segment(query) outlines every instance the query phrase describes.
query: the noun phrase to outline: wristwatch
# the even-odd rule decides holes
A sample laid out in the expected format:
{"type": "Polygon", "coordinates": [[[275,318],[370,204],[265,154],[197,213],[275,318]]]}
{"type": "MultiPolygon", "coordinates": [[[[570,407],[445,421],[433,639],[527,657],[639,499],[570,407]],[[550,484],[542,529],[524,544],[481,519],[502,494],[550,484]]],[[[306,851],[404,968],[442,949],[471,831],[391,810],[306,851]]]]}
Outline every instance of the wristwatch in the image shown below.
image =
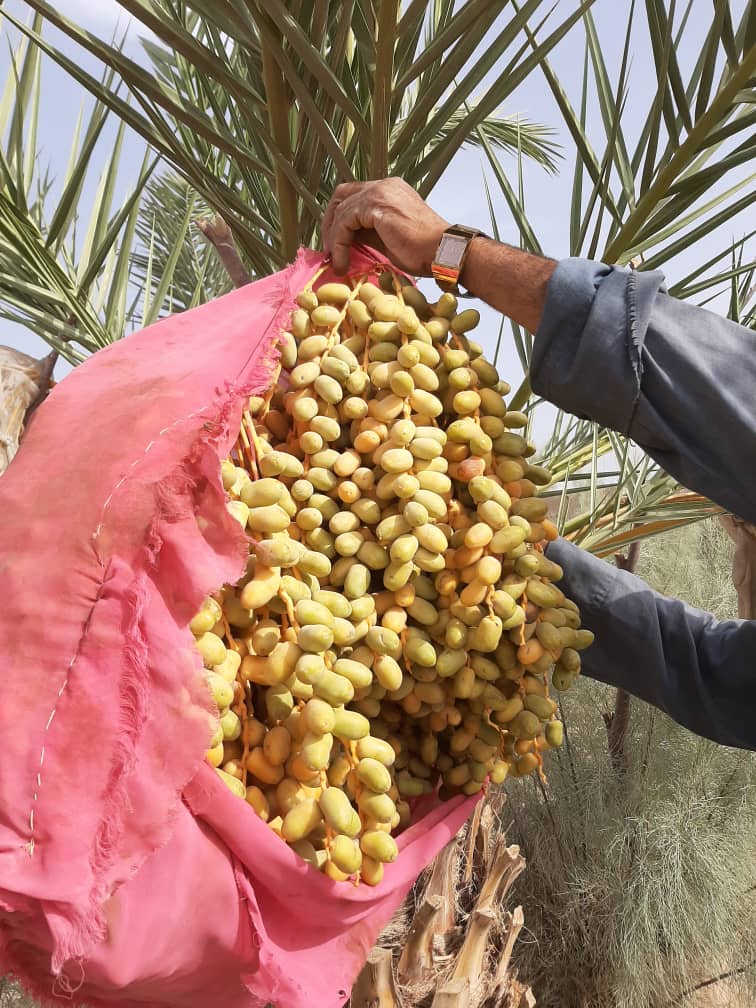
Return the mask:
{"type": "Polygon", "coordinates": [[[459,289],[458,283],[469,249],[472,239],[478,236],[484,236],[482,231],[461,225],[455,224],[443,233],[433,262],[431,266],[432,275],[438,286],[445,292],[449,292],[459,296],[468,297],[473,296],[459,289]]]}

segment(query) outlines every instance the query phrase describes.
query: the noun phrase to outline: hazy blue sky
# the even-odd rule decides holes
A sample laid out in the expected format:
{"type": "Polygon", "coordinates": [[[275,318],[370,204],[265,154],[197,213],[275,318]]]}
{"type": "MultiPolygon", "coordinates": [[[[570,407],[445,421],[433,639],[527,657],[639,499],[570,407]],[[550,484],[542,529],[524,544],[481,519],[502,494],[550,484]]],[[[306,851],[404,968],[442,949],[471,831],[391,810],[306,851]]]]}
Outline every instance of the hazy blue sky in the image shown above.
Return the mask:
{"type": "MultiPolygon", "coordinates": [[[[569,195],[572,182],[573,161],[570,138],[560,126],[560,115],[542,75],[536,71],[518,88],[502,111],[555,127],[556,138],[562,141],[567,155],[559,175],[551,176],[536,165],[526,164],[524,173],[526,206],[545,252],[559,258],[568,254],[569,195]]],[[[82,100],[80,89],[48,60],[43,65],[43,105],[40,129],[43,162],[49,160],[54,174],[64,170],[74,125],[82,100]]],[[[429,200],[446,218],[490,230],[490,219],[482,181],[483,156],[476,150],[465,150],[458,155],[429,200]]],[[[651,50],[643,30],[637,30],[633,38],[629,96],[622,123],[630,139],[638,135],[657,85],[651,50]]],[[[593,11],[609,71],[614,83],[619,71],[629,0],[596,0],[593,11]]],[[[579,24],[556,49],[551,60],[575,108],[579,106],[585,35],[579,24]]],[[[110,33],[118,20],[119,9],[114,0],[61,0],[59,5],[63,12],[99,33],[110,33]]],[[[742,217],[702,241],[698,250],[667,267],[670,282],[683,273],[685,266],[702,261],[720,249],[732,237],[740,237],[748,224],[742,217]]],[[[695,62],[711,12],[711,0],[694,0],[693,11],[678,57],[684,70],[695,62]]],[[[39,339],[5,323],[0,323],[0,341],[39,356],[46,350],[39,339]]],[[[519,238],[507,205],[491,181],[498,224],[503,238],[516,244],[519,238]]],[[[138,137],[129,137],[122,179],[123,192],[141,164],[143,146],[138,137]]],[[[499,328],[498,316],[485,311],[480,340],[492,351],[499,328]]],[[[517,379],[519,371],[507,330],[500,360],[502,372],[517,379]]],[[[589,108],[589,131],[595,138],[596,146],[603,149],[599,113],[594,98],[589,108]]],[[[4,44],[0,50],[0,68],[8,72],[8,29],[3,25],[4,44]]],[[[29,10],[21,0],[6,0],[6,9],[25,16],[29,10]]],[[[131,32],[127,44],[130,55],[141,59],[137,33],[131,32]]],[[[561,0],[555,16],[562,19],[574,8],[574,0],[561,0]]],[[[502,154],[502,160],[514,179],[515,159],[502,154]]],[[[745,0],[730,4],[736,17],[740,14],[745,0]]],[[[638,25],[644,20],[638,3],[638,25]]],[[[741,176],[754,169],[747,165],[741,176]]]]}

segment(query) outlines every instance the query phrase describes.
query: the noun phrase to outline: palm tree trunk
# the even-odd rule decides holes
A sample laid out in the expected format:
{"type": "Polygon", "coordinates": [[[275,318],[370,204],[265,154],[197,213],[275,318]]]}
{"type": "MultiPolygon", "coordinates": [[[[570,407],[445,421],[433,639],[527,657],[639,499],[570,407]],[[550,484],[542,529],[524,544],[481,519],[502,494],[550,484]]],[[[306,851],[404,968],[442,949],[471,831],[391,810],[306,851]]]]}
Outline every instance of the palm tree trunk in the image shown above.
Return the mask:
{"type": "Polygon", "coordinates": [[[222,216],[216,212],[213,218],[204,218],[196,221],[197,226],[205,238],[213,247],[236,289],[249,283],[251,279],[239,255],[230,227],[222,216]]]}
{"type": "Polygon", "coordinates": [[[530,990],[518,982],[511,966],[512,952],[525,920],[521,906],[510,912],[504,910],[512,886],[526,866],[517,846],[509,846],[489,802],[479,804],[480,813],[438,856],[435,862],[382,936],[383,947],[375,948],[352,991],[350,1008],[412,1008],[432,1002],[432,1008],[533,1008],[534,1000],[530,990]],[[396,968],[396,989],[393,985],[392,958],[396,968]],[[475,863],[472,873],[466,870],[471,859],[475,863]]]}
{"type": "MultiPolygon", "coordinates": [[[[614,712],[604,716],[607,732],[609,752],[615,769],[619,774],[625,771],[627,764],[626,741],[630,721],[631,705],[630,694],[621,689],[616,689],[614,712]]],[[[627,555],[615,554],[615,564],[619,569],[634,573],[640,554],[640,541],[635,541],[629,548],[627,555]]]]}
{"type": "Polygon", "coordinates": [[[8,347],[0,346],[0,475],[4,472],[17,452],[24,428],[33,411],[45,397],[49,389],[57,353],[52,353],[43,359],[38,360],[8,347]]]}
{"type": "Polygon", "coordinates": [[[735,552],[733,560],[732,576],[738,599],[738,613],[741,619],[756,619],[756,527],[734,515],[723,515],[720,520],[735,545],[735,552]]]}
{"type": "Polygon", "coordinates": [[[351,1008],[401,1008],[393,979],[392,954],[389,949],[377,947],[370,952],[365,966],[361,972],[353,988],[350,1001],[351,1008]]]}

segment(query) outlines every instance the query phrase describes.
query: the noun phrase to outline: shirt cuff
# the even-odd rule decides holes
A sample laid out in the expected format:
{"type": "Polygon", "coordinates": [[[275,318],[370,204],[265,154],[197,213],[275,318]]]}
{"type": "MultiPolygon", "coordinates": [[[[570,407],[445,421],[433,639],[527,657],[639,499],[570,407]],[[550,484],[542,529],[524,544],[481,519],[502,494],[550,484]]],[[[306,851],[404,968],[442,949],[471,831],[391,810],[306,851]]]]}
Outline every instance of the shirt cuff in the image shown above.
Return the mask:
{"type": "Polygon", "coordinates": [[[628,434],[639,395],[642,376],[642,349],[656,294],[663,289],[663,275],[660,271],[640,272],[575,258],[561,260],[549,281],[542,319],[535,337],[530,373],[533,391],[566,411],[628,434]]]}
{"type": "Polygon", "coordinates": [[[565,575],[556,585],[581,608],[581,615],[584,611],[599,612],[616,583],[617,568],[603,560],[601,560],[567,540],[559,538],[548,544],[546,551],[548,558],[561,566],[565,575]]]}

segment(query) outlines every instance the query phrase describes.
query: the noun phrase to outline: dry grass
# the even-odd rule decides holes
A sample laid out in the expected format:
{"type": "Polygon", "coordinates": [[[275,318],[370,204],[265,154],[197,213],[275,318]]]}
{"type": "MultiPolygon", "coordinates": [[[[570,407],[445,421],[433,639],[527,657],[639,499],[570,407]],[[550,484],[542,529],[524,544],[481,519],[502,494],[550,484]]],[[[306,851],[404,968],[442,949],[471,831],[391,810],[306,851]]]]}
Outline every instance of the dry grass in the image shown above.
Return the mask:
{"type": "MultiPolygon", "coordinates": [[[[532,985],[541,1008],[700,1008],[725,996],[728,1008],[746,1008],[756,1001],[753,889],[756,885],[756,756],[698,739],[648,706],[633,700],[626,773],[619,777],[608,755],[603,713],[611,709],[614,692],[598,684],[580,680],[563,704],[570,745],[550,760],[548,789],[530,780],[525,787],[510,786],[508,837],[522,847],[528,866],[514,893],[524,904],[527,929],[514,956],[524,979],[532,985]],[[706,979],[743,969],[726,982],[695,990],[706,979]]],[[[726,616],[733,615],[735,596],[729,580],[730,543],[720,526],[712,521],[645,545],[640,571],[655,586],[726,616]]]]}
{"type": "Polygon", "coordinates": [[[0,1008],[33,1008],[33,1002],[23,994],[16,984],[9,980],[0,978],[0,1008]]]}
{"type": "MultiPolygon", "coordinates": [[[[522,974],[533,987],[542,1008],[660,1008],[678,1003],[681,994],[707,978],[739,967],[756,958],[752,889],[756,884],[756,762],[751,755],[721,748],[694,738],[655,713],[635,707],[627,778],[619,780],[604,749],[603,726],[596,714],[594,732],[585,711],[574,710],[581,701],[588,709],[602,702],[605,689],[584,682],[570,700],[567,718],[573,727],[572,752],[552,761],[548,790],[544,792],[533,782],[510,791],[508,836],[521,844],[528,866],[515,894],[524,904],[529,935],[521,940],[516,959],[522,974]]],[[[754,984],[756,975],[743,974],[742,985],[754,984]]]]}
{"type": "Polygon", "coordinates": [[[732,582],[732,565],[734,546],[719,520],[714,518],[666,534],[642,544],[637,573],[659,592],[680,598],[694,606],[711,612],[720,619],[737,617],[737,594],[732,582]]]}

